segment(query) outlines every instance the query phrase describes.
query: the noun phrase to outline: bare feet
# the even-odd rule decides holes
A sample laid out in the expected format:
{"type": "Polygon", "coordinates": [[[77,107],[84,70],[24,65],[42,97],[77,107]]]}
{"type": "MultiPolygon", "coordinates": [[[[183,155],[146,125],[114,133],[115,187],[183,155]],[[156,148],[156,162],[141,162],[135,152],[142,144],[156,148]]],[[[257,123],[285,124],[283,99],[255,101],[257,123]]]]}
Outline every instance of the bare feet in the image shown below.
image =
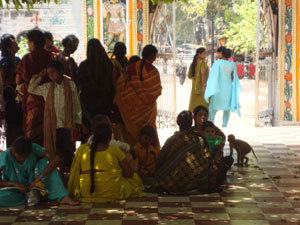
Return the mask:
{"type": "Polygon", "coordinates": [[[64,204],[73,206],[80,205],[80,203],[71,199],[69,196],[65,196],[60,202],[60,204],[64,204]]]}

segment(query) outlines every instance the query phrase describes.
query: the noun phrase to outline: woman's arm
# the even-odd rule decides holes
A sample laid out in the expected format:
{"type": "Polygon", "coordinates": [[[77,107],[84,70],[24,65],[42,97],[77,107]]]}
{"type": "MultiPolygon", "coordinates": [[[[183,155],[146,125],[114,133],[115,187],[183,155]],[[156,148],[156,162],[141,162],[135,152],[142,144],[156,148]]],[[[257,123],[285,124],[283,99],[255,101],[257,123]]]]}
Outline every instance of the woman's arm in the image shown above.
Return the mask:
{"type": "Polygon", "coordinates": [[[24,184],[18,182],[8,181],[4,181],[4,183],[1,179],[2,174],[2,170],[0,168],[0,188],[7,187],[15,187],[20,189],[20,191],[25,192],[29,191],[28,190],[28,187],[24,184]]]}
{"type": "Polygon", "coordinates": [[[218,159],[222,158],[223,154],[223,150],[226,142],[226,137],[224,133],[219,128],[215,126],[216,134],[218,136],[222,137],[222,142],[217,147],[218,152],[215,158],[215,159],[219,160],[218,159]]]}
{"type": "Polygon", "coordinates": [[[134,173],[134,172],[131,168],[126,158],[124,159],[123,160],[119,162],[119,164],[122,169],[122,175],[125,177],[132,177],[134,173]]]}
{"type": "Polygon", "coordinates": [[[60,161],[60,157],[55,154],[47,151],[46,150],[42,156],[42,158],[44,157],[50,160],[49,161],[49,162],[45,169],[41,172],[41,174],[37,177],[36,178],[32,183],[29,188],[29,190],[33,190],[32,189],[35,185],[37,183],[42,180],[42,178],[54,170],[58,165],[60,161]]]}
{"type": "Polygon", "coordinates": [[[205,92],[207,80],[207,75],[206,77],[207,72],[207,68],[202,68],[200,69],[200,73],[202,84],[202,93],[206,93],[205,92]]]}
{"type": "Polygon", "coordinates": [[[16,77],[16,84],[18,85],[24,83],[24,80],[23,80],[21,75],[19,74],[17,74],[16,77]]]}

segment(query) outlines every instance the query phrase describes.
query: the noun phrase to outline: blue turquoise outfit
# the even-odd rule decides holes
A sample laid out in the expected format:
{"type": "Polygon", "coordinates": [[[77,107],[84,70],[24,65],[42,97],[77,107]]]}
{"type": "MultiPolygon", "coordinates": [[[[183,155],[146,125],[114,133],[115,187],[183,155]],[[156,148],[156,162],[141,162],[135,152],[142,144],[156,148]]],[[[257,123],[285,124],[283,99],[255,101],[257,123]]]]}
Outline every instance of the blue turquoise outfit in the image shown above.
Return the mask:
{"type": "MultiPolygon", "coordinates": [[[[0,154],[0,161],[1,175],[0,180],[3,182],[17,182],[22,183],[29,186],[34,180],[45,168],[49,162],[47,158],[37,159],[44,155],[44,148],[38,145],[39,144],[32,143],[32,150],[29,156],[25,160],[23,164],[18,163],[15,159],[11,154],[9,149],[1,153],[0,154]]],[[[59,201],[68,194],[67,190],[66,190],[57,170],[54,170],[42,178],[44,179],[42,180],[47,192],[47,196],[51,201],[56,199],[59,201]]],[[[18,190],[0,190],[0,206],[5,207],[9,207],[14,206],[23,205],[27,204],[26,194],[18,190]]]]}
{"type": "Polygon", "coordinates": [[[206,102],[209,102],[210,98],[209,113],[209,121],[214,122],[215,116],[218,110],[223,110],[223,122],[222,126],[227,127],[231,111],[235,111],[240,117],[240,106],[238,101],[239,95],[241,91],[241,86],[237,74],[236,67],[235,63],[227,60],[219,59],[213,65],[210,71],[209,77],[208,77],[206,89],[204,97],[206,102]]]}

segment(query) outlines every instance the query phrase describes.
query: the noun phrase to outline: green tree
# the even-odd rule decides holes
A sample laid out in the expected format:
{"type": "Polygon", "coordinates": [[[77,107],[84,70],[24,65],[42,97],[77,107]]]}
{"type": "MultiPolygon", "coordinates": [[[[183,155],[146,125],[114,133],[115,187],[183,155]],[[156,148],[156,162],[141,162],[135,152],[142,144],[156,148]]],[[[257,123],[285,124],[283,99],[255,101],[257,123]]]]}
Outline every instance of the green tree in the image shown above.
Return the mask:
{"type": "Polygon", "coordinates": [[[256,18],[257,6],[255,0],[245,0],[237,2],[234,6],[236,8],[234,13],[227,12],[225,20],[229,21],[229,27],[224,31],[224,35],[228,38],[227,47],[232,48],[235,52],[240,54],[249,53],[253,55],[255,53],[256,45],[256,18]]]}

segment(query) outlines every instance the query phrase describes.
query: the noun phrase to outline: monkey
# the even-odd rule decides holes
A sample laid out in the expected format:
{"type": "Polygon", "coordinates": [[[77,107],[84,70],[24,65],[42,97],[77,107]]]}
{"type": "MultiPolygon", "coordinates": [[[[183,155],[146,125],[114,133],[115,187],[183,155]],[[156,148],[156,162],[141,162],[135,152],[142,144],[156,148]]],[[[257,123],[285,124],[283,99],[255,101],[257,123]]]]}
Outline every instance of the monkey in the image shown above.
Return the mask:
{"type": "Polygon", "coordinates": [[[246,159],[245,164],[246,165],[248,165],[248,157],[246,157],[247,154],[252,151],[253,154],[256,159],[258,159],[257,158],[252,147],[246,142],[239,139],[235,139],[235,136],[232,134],[228,136],[228,138],[230,149],[230,156],[232,157],[233,150],[234,148],[237,152],[237,157],[238,161],[237,165],[239,165],[243,166],[244,164],[244,159],[246,159]]]}

